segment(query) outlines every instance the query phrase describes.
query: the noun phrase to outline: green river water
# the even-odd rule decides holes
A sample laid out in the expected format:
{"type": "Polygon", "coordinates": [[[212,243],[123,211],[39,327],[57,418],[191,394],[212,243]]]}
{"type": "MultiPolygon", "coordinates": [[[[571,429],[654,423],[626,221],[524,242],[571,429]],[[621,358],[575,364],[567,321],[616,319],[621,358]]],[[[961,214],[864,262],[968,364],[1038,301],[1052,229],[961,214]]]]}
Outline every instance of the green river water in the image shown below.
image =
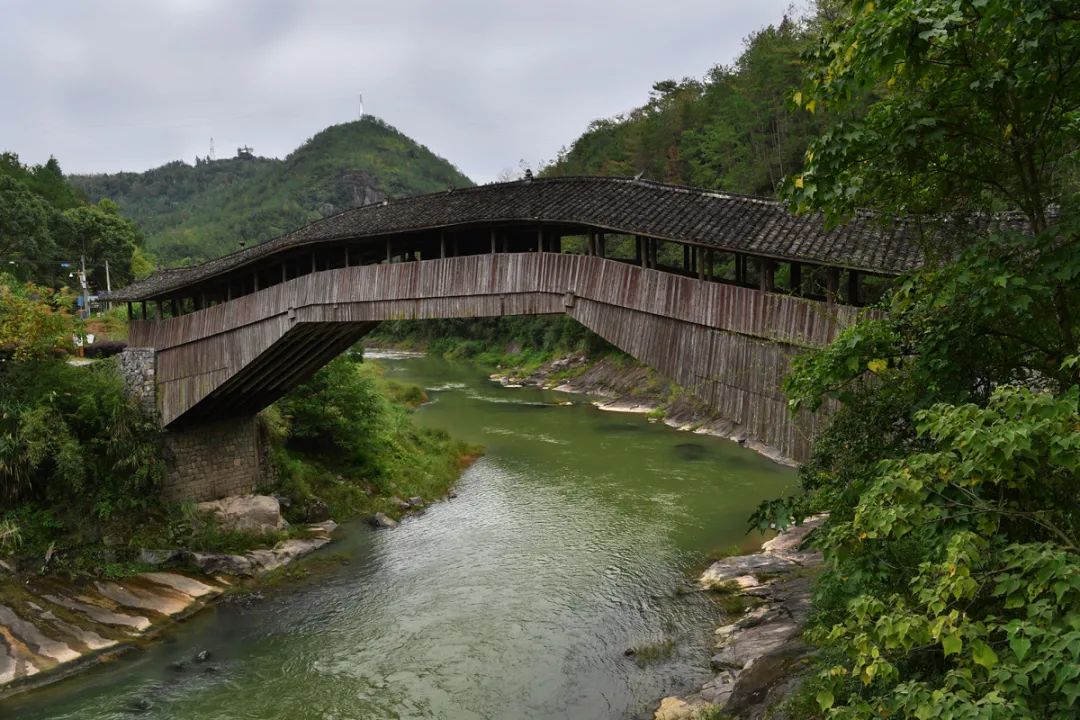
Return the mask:
{"type": "Polygon", "coordinates": [[[648,716],[662,696],[686,690],[708,678],[710,638],[721,611],[706,594],[677,592],[702,568],[709,552],[758,543],[745,534],[745,517],[760,500],[780,494],[794,482],[794,473],[728,441],[673,430],[640,416],[599,411],[584,398],[531,389],[501,388],[475,368],[430,358],[382,359],[392,376],[426,386],[433,401],[417,411],[417,421],[486,447],[488,453],[462,476],[455,497],[389,531],[372,531],[358,521],[344,526],[341,539],[324,550],[335,562],[312,563],[312,576],[250,605],[224,604],[198,614],[161,642],[43,690],[0,704],[0,718],[94,720],[143,718],[176,720],[434,718],[473,720],[496,718],[622,719],[648,716]],[[643,667],[624,655],[626,648],[674,640],[672,657],[643,667]],[[211,652],[210,662],[175,671],[169,665],[203,650],[211,652]]]}

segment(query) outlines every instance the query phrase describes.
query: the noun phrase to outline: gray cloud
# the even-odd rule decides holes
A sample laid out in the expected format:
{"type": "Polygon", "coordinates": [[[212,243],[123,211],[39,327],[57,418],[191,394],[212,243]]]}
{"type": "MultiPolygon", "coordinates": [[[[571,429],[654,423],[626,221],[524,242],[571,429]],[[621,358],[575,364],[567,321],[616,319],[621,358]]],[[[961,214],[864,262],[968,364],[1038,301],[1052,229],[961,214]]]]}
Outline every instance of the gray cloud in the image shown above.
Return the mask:
{"type": "Polygon", "coordinates": [[[780,19],[791,0],[577,0],[493,0],[376,2],[339,0],[0,0],[0,150],[14,150],[27,162],[41,162],[54,154],[68,173],[139,170],[206,153],[212,135],[220,157],[231,155],[239,144],[251,144],[260,155],[283,156],[327,125],[356,118],[358,93],[363,92],[366,108],[453,162],[474,180],[485,181],[524,158],[530,164],[551,158],[595,120],[640,106],[655,80],[701,75],[713,65],[732,61],[749,32],[780,19]]]}

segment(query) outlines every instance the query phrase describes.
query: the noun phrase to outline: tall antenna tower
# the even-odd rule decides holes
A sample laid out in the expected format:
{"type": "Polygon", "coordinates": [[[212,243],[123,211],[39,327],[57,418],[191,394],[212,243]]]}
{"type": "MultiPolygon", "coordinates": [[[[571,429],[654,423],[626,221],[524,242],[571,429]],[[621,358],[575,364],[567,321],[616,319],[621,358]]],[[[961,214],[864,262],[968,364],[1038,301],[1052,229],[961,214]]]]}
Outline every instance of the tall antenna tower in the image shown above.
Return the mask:
{"type": "Polygon", "coordinates": [[[359,95],[358,120],[362,120],[364,116],[364,106],[362,92],[359,95]]]}
{"type": "Polygon", "coordinates": [[[210,140],[208,159],[212,161],[216,160],[216,156],[213,137],[211,137],[210,140]]]}

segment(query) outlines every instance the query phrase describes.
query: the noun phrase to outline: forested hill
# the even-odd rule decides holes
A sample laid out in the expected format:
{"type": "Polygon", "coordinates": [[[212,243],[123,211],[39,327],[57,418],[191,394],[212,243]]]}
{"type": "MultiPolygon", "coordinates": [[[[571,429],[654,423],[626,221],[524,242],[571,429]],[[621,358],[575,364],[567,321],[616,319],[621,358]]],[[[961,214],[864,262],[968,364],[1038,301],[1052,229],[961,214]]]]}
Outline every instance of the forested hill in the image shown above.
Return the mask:
{"type": "Polygon", "coordinates": [[[732,65],[714,67],[703,80],[690,79],[656,82],[647,104],[626,114],[593,122],[582,136],[541,172],[545,175],[634,175],[641,173],[649,179],[765,196],[773,195],[781,178],[801,169],[808,142],[822,128],[822,119],[809,112],[796,110],[791,103],[792,88],[801,84],[804,65],[801,56],[819,32],[815,18],[787,19],[758,31],[747,38],[744,50],[732,65]]]}
{"type": "Polygon", "coordinates": [[[123,172],[114,174],[70,176],[69,181],[93,201],[106,197],[116,202],[124,214],[134,219],[145,234],[147,250],[164,266],[206,260],[237,249],[240,243],[258,243],[330,214],[387,197],[393,198],[473,185],[455,166],[375,117],[367,117],[362,120],[335,125],[319,133],[281,161],[238,152],[236,157],[211,161],[199,158],[194,166],[178,161],[141,173],[123,172]]]}

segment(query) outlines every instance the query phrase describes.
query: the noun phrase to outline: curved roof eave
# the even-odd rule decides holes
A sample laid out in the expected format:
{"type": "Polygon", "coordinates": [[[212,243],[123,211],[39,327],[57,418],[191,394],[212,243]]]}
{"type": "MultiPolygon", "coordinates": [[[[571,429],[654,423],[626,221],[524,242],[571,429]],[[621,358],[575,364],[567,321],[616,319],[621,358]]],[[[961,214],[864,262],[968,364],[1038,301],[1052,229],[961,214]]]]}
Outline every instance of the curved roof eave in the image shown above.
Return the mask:
{"type": "Polygon", "coordinates": [[[819,216],[793,216],[778,201],[627,178],[597,177],[572,177],[526,180],[467,188],[382,202],[345,210],[263,243],[197,265],[160,271],[109,296],[115,301],[130,301],[161,297],[260,262],[275,255],[315,245],[461,227],[531,223],[575,225],[613,233],[643,235],[669,241],[780,260],[828,265],[884,275],[897,275],[918,266],[922,256],[899,224],[893,224],[890,232],[875,218],[864,216],[837,228],[826,228],[819,216]]]}

